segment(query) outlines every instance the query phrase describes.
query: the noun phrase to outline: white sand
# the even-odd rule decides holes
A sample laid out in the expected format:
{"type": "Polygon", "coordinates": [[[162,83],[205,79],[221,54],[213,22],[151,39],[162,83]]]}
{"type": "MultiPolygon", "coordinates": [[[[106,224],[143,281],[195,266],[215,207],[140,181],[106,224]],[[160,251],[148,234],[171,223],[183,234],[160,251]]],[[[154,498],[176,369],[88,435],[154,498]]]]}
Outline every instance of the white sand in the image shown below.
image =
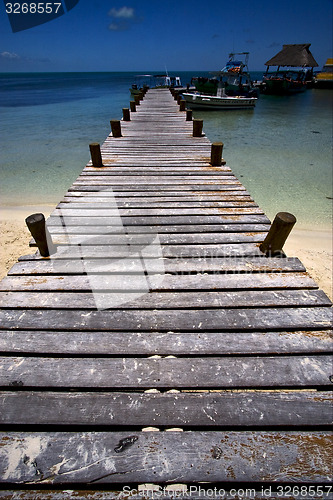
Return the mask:
{"type": "MultiPolygon", "coordinates": [[[[332,284],[332,264],[333,260],[332,245],[332,231],[296,229],[294,227],[285,245],[284,250],[289,257],[298,257],[302,262],[310,275],[331,299],[333,299],[332,284]]],[[[25,218],[33,213],[40,212],[47,218],[56,206],[52,205],[41,205],[39,206],[9,207],[0,207],[0,232],[1,236],[0,259],[0,280],[4,277],[12,266],[20,256],[28,254],[34,253],[36,249],[28,247],[31,236],[25,224],[25,218]]]]}

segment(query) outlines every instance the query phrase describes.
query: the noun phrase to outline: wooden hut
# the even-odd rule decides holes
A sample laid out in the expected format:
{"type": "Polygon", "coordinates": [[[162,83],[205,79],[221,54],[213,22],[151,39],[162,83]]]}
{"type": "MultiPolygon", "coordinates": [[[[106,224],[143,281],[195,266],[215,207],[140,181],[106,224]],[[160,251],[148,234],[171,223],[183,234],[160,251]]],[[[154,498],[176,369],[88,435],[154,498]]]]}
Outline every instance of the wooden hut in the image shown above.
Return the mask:
{"type": "Polygon", "coordinates": [[[272,58],[265,63],[267,70],[264,79],[264,87],[266,93],[275,94],[287,94],[299,92],[306,90],[307,86],[307,82],[311,81],[313,77],[313,68],[319,66],[314,58],[309,48],[311,44],[307,43],[305,44],[293,44],[283,45],[283,49],[272,58]],[[270,66],[277,66],[277,71],[273,74],[268,74],[270,66]],[[287,69],[280,70],[281,67],[286,67],[287,69]],[[299,68],[297,71],[289,68],[299,68]]]}

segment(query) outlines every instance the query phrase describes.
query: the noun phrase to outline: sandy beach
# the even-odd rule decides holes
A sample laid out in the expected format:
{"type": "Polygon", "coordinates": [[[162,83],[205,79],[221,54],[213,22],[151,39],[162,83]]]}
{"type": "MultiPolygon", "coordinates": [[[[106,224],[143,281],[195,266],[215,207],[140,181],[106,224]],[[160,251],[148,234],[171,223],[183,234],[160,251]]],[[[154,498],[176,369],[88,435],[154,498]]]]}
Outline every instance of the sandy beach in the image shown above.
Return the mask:
{"type": "MultiPolygon", "coordinates": [[[[332,232],[323,230],[310,230],[294,228],[285,245],[284,249],[288,257],[298,257],[302,262],[310,275],[316,282],[321,289],[333,300],[332,284],[333,264],[332,239],[332,232]]],[[[20,256],[35,252],[35,249],[29,247],[29,243],[31,236],[25,224],[25,218],[33,213],[40,212],[47,218],[56,206],[53,205],[38,205],[40,206],[5,207],[0,207],[0,228],[1,232],[0,275],[1,280],[6,275],[8,271],[20,256]]]]}

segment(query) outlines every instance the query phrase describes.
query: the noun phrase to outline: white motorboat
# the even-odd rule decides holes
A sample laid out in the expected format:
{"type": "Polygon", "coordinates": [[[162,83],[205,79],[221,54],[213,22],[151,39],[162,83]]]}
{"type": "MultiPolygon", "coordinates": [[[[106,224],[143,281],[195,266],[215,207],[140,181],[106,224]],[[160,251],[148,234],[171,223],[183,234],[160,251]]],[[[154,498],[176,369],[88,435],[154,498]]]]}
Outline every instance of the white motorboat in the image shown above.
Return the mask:
{"type": "Polygon", "coordinates": [[[191,108],[195,109],[210,110],[229,110],[254,109],[257,99],[256,97],[232,96],[228,96],[218,91],[218,95],[214,96],[210,95],[206,95],[198,93],[183,93],[182,95],[185,100],[187,105],[191,108]]]}

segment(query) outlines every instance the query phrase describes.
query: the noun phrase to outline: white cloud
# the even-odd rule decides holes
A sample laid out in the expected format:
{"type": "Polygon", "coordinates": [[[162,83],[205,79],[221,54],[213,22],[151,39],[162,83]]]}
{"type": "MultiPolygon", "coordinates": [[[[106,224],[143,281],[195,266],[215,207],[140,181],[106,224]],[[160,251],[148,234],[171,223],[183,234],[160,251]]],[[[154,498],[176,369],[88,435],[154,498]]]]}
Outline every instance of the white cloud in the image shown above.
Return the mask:
{"type": "Polygon", "coordinates": [[[109,15],[115,18],[130,19],[134,19],[135,17],[135,13],[133,8],[124,6],[125,7],[118,8],[120,9],[113,8],[109,11],[109,15]]]}
{"type": "Polygon", "coordinates": [[[13,53],[5,51],[0,53],[1,58],[8,59],[12,59],[10,60],[17,59],[15,60],[20,59],[20,56],[15,53],[13,53]]]}

